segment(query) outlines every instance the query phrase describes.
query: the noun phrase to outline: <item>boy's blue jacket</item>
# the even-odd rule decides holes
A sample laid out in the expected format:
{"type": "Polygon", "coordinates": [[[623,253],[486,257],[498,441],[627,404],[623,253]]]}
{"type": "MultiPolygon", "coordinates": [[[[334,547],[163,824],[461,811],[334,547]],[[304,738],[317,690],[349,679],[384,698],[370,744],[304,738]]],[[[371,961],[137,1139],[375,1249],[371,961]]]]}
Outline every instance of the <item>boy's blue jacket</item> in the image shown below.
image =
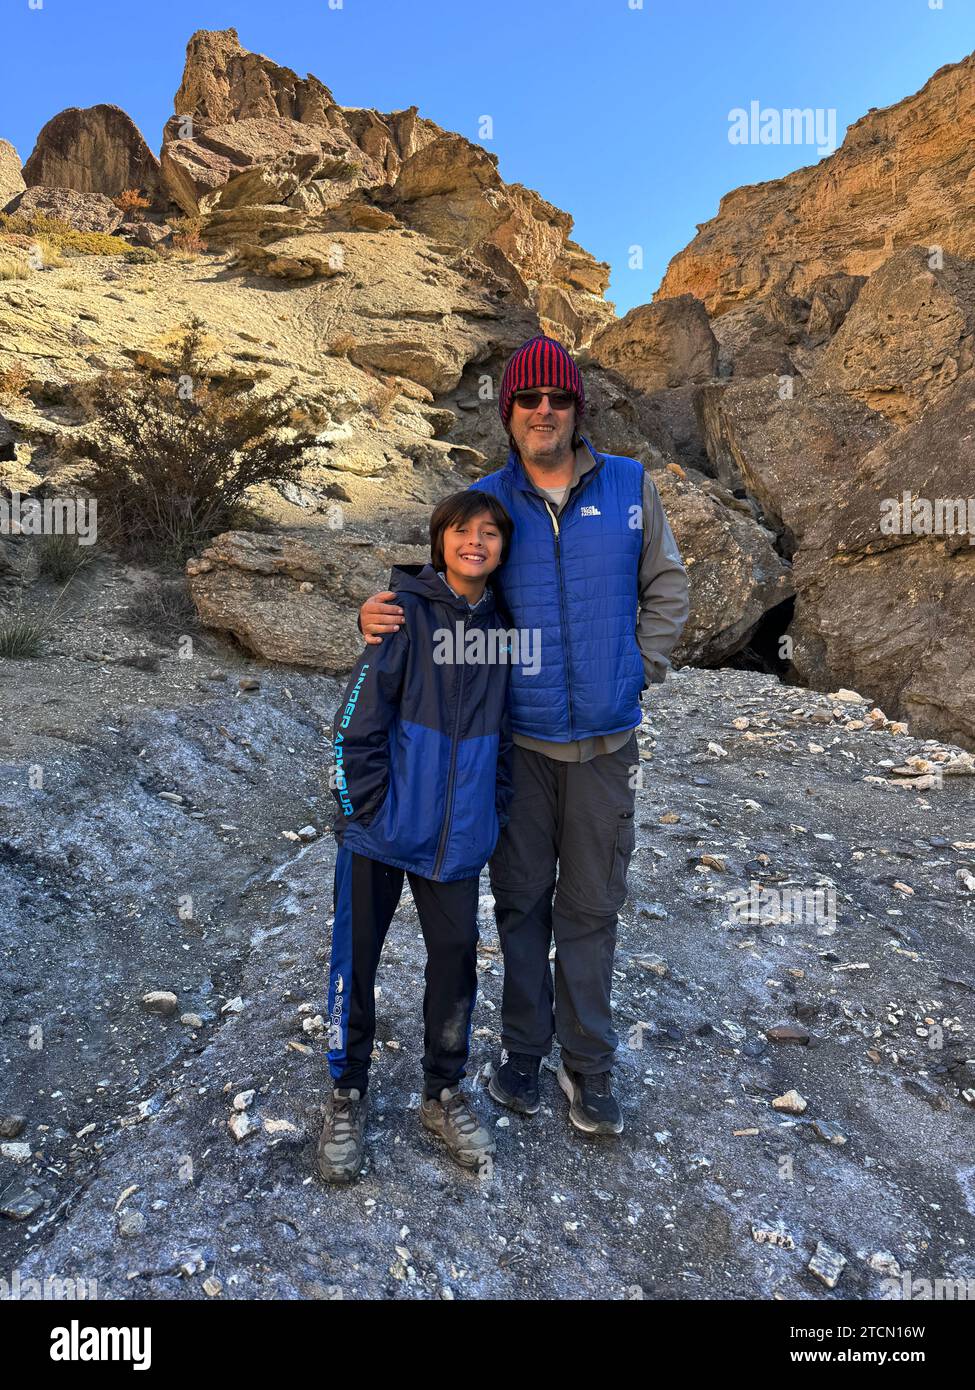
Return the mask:
{"type": "Polygon", "coordinates": [[[400,631],[365,649],[353,672],[331,726],[335,759],[336,838],[347,849],[440,882],[477,876],[495,849],[500,827],[507,823],[511,786],[511,741],[508,697],[507,614],[497,607],[490,589],[473,611],[449,589],[432,566],[393,566],[389,584],[405,614],[400,631]],[[479,642],[498,659],[461,660],[479,642]]]}

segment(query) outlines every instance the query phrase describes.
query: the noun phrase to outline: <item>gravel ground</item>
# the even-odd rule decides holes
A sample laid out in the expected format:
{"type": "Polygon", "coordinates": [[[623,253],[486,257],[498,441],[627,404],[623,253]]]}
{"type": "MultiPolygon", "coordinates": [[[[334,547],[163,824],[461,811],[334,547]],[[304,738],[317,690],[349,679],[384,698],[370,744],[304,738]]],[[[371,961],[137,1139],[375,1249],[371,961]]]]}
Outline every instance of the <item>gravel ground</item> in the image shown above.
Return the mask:
{"type": "Polygon", "coordinates": [[[323,1188],[313,1160],[327,1082],[324,1032],[333,860],[326,727],[341,690],[335,680],[257,663],[212,636],[198,635],[190,657],[120,623],[140,574],[95,567],[74,590],[56,634],[36,661],[0,661],[0,1016],[2,1031],[0,1276],[93,1280],[98,1298],[881,1299],[891,1277],[975,1278],[974,1039],[975,777],[951,776],[926,791],[892,785],[893,767],[944,748],[893,732],[846,727],[866,710],[750,671],[684,669],[647,694],[637,843],[620,927],[614,1005],[621,1042],[616,1078],[626,1126],[618,1140],[588,1140],[571,1129],[553,1071],[543,1069],[542,1111],[530,1119],[502,1113],[483,1087],[497,1049],[502,971],[486,872],[482,880],[480,974],[470,1073],[478,1107],[499,1126],[493,1175],[464,1174],[418,1122],[423,944],[407,887],[382,960],[365,1173],[351,1189],[323,1188]],[[781,911],[742,921],[732,897],[752,883],[781,892],[835,891],[835,917],[781,911]],[[236,1141],[228,1127],[236,1096],[251,1090],[249,1134],[236,1141]],[[147,1013],[141,996],[160,989],[178,996],[172,1017],[147,1013]],[[789,1090],[806,1100],[801,1115],[772,1107],[789,1090]],[[772,1041],[766,1031],[784,1025],[807,1040],[772,1041]]]}

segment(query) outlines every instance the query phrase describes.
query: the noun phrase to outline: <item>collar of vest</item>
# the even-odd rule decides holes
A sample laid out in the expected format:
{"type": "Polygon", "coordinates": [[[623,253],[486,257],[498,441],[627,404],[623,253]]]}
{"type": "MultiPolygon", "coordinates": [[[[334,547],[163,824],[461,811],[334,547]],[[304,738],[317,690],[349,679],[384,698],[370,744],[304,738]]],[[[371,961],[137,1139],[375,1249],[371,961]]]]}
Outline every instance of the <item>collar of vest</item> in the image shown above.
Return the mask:
{"type": "MultiPolygon", "coordinates": [[[[513,486],[524,492],[535,492],[534,487],[525,469],[517,449],[512,445],[509,449],[508,459],[502,473],[507,474],[513,486]]],[[[595,461],[595,468],[591,471],[598,472],[601,468],[605,460],[603,455],[595,450],[588,438],[580,434],[580,439],[595,461]]]]}

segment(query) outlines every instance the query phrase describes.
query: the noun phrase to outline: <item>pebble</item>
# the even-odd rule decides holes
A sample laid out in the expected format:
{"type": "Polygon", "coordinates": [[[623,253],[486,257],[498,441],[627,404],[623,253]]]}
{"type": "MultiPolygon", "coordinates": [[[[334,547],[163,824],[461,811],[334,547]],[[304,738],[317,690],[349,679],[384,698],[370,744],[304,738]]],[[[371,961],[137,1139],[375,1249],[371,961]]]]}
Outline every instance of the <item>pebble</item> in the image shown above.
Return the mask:
{"type": "Polygon", "coordinates": [[[633,963],[640,968],[647,970],[664,979],[669,976],[669,967],[663,958],[654,954],[643,954],[632,957],[633,963]]]}
{"type": "Polygon", "coordinates": [[[808,1103],[797,1090],[791,1089],[785,1093],[773,1099],[771,1103],[773,1109],[790,1114],[799,1115],[805,1111],[808,1103]]]}
{"type": "Polygon", "coordinates": [[[769,1041],[780,1043],[793,1043],[803,1045],[808,1044],[810,1037],[808,1030],[797,1024],[780,1024],[765,1030],[765,1034],[769,1041]]]}
{"type": "Polygon", "coordinates": [[[150,991],[142,996],[141,1002],[144,1010],[149,1013],[167,1018],[175,1012],[178,1006],[178,1000],[176,994],[170,991],[150,991]]]}
{"type": "Polygon", "coordinates": [[[847,1263],[843,1255],[819,1241],[815,1251],[806,1268],[830,1289],[835,1287],[847,1263]]]}
{"type": "Polygon", "coordinates": [[[756,1243],[774,1245],[789,1250],[795,1249],[794,1239],[781,1222],[761,1226],[754,1223],[751,1226],[751,1234],[756,1243]]]}
{"type": "Polygon", "coordinates": [[[142,1212],[135,1210],[125,1210],[119,1217],[117,1224],[117,1233],[123,1237],[136,1237],[142,1235],[146,1228],[146,1218],[142,1212]]]}
{"type": "Polygon", "coordinates": [[[7,1184],[0,1197],[0,1215],[15,1220],[25,1220],[34,1214],[44,1203],[43,1197],[34,1189],[23,1183],[7,1184]]]}
{"type": "Polygon", "coordinates": [[[817,1137],[827,1143],[839,1146],[846,1145],[847,1137],[834,1125],[819,1119],[811,1119],[808,1124],[817,1137]]]}
{"type": "Polygon", "coordinates": [[[234,1114],[228,1121],[228,1126],[236,1142],[240,1142],[250,1134],[261,1127],[246,1113],[246,1112],[234,1114]]]}
{"type": "Polygon", "coordinates": [[[31,1147],[29,1143],[21,1142],[2,1142],[0,1146],[0,1155],[17,1163],[27,1162],[31,1156],[31,1147]]]}
{"type": "Polygon", "coordinates": [[[0,1115],[0,1139],[15,1139],[23,1130],[27,1121],[23,1115],[14,1114],[0,1115]]]}

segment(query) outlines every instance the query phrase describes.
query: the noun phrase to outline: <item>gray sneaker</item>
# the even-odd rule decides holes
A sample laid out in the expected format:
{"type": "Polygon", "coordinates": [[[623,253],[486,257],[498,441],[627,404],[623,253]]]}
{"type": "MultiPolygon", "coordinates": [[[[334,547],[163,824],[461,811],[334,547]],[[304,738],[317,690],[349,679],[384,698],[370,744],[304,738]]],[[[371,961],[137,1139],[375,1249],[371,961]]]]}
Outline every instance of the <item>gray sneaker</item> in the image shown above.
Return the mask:
{"type": "Polygon", "coordinates": [[[419,1110],[423,1126],[444,1140],[452,1157],[465,1168],[480,1168],[495,1152],[496,1146],[492,1133],[481,1123],[460,1086],[442,1089],[439,1099],[424,1100],[419,1110]]]}
{"type": "Polygon", "coordinates": [[[367,1096],[361,1096],[357,1089],[336,1089],[332,1092],[317,1150],[317,1164],[320,1175],[327,1182],[351,1182],[357,1177],[363,1161],[365,1118],[367,1107],[367,1096]]]}

